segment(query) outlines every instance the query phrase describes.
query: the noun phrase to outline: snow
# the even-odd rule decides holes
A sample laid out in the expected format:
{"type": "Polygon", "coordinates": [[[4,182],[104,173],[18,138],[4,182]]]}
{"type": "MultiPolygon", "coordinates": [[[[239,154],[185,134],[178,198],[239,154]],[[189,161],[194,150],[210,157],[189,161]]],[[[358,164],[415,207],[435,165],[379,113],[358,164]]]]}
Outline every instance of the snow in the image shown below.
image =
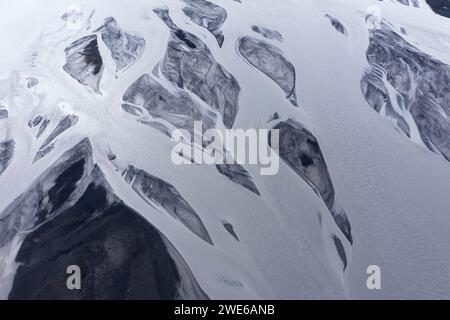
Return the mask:
{"type": "MultiPolygon", "coordinates": [[[[351,8],[346,8],[342,1],[325,1],[320,6],[320,10],[335,11],[346,17],[356,16],[350,26],[351,42],[338,38],[321,44],[314,56],[318,59],[313,63],[299,63],[304,66],[305,74],[318,76],[303,82],[304,93],[315,93],[314,79],[321,79],[323,88],[334,88],[325,95],[311,94],[303,104],[315,121],[336,187],[340,191],[342,204],[348,210],[353,227],[355,239],[353,258],[347,280],[351,298],[448,298],[450,283],[446,275],[450,270],[450,257],[448,248],[450,220],[448,215],[450,202],[447,195],[450,182],[449,164],[423,148],[413,144],[401,135],[388,123],[369,108],[358,90],[359,79],[367,63],[364,56],[368,38],[363,19],[357,19],[358,12],[364,12],[372,1],[360,1],[351,8]],[[365,285],[366,269],[371,264],[380,265],[382,274],[382,291],[368,291],[365,285]],[[319,51],[326,52],[333,48],[333,57],[318,55],[319,51]],[[310,65],[315,65],[314,72],[308,70],[310,65]],[[344,74],[346,81],[341,81],[344,74]]],[[[446,24],[448,30],[450,22],[422,10],[389,3],[376,3],[382,8],[383,17],[395,24],[416,25],[414,29],[406,29],[412,33],[417,29],[430,33],[441,32],[446,24]]],[[[426,42],[419,48],[427,52],[434,50],[426,42]]],[[[439,52],[448,60],[448,50],[439,52]]]]}
{"type": "MultiPolygon", "coordinates": [[[[2,121],[0,133],[16,139],[16,152],[13,162],[0,177],[0,210],[4,209],[68,148],[87,135],[92,141],[95,159],[117,196],[161,231],[185,259],[203,290],[213,299],[380,298],[448,298],[450,290],[450,215],[450,176],[449,163],[418,144],[413,144],[368,106],[360,90],[360,80],[367,66],[365,54],[369,38],[365,15],[372,5],[379,6],[381,15],[396,27],[404,26],[408,33],[408,39],[425,52],[449,64],[450,20],[436,15],[427,7],[415,8],[388,1],[354,0],[243,0],[242,4],[229,0],[213,1],[226,9],[229,17],[222,28],[226,41],[221,49],[209,31],[193,23],[182,12],[182,4],[179,0],[155,1],[134,0],[132,5],[123,1],[75,0],[0,1],[0,37],[3,49],[0,64],[0,100],[5,99],[11,117],[2,121]],[[277,176],[260,176],[258,166],[247,167],[261,193],[261,198],[224,178],[211,166],[176,166],[171,161],[171,141],[157,130],[138,123],[121,109],[122,95],[129,86],[144,73],[150,73],[163,56],[169,35],[169,29],[151,10],[161,6],[168,6],[173,20],[179,27],[200,37],[208,46],[215,58],[238,80],[241,87],[240,108],[235,124],[239,128],[267,128],[267,121],[274,112],[301,122],[312,131],[320,143],[337,193],[337,201],[347,212],[353,228],[354,246],[345,243],[349,268],[344,274],[331,235],[343,237],[325,205],[308,185],[282,163],[277,176]],[[106,68],[100,86],[101,95],[78,83],[61,69],[65,62],[64,48],[72,42],[96,29],[108,16],[113,16],[124,30],[144,36],[146,47],[139,60],[116,77],[116,68],[106,46],[98,41],[106,68]],[[115,153],[120,170],[131,164],[173,184],[200,216],[215,245],[211,246],[195,236],[172,218],[153,209],[126,184],[117,169],[106,157],[108,151],[115,153]],[[270,79],[249,66],[236,52],[235,42],[244,35],[256,36],[251,30],[252,25],[262,25],[276,29],[283,35],[284,43],[273,42],[296,67],[299,108],[293,107],[281,89],[270,79]],[[66,114],[75,114],[80,118],[77,124],[57,138],[54,151],[32,165],[36,151],[60,119],[66,114]],[[52,121],[44,135],[37,140],[26,122],[37,114],[47,115],[52,121]],[[382,291],[369,291],[366,286],[366,268],[371,265],[380,265],[382,274],[382,291]],[[325,17],[326,13],[338,19],[347,28],[348,38],[338,34],[325,17]],[[31,75],[39,80],[37,91],[28,89],[24,81],[31,75]],[[239,238],[239,243],[224,229],[222,221],[230,222],[239,238]],[[60,17],[67,11],[75,12],[75,19],[65,23],[60,17]]],[[[6,298],[11,284],[18,243],[0,249],[0,298],[6,298]]]]}

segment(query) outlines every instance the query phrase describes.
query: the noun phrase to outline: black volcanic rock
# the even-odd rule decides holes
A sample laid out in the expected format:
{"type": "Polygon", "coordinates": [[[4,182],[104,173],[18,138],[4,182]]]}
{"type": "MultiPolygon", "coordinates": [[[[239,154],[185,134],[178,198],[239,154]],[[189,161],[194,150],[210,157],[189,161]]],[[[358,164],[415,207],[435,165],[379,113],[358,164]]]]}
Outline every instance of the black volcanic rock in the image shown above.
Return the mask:
{"type": "Polygon", "coordinates": [[[434,12],[443,16],[446,17],[450,18],[450,1],[448,0],[426,0],[427,4],[432,8],[434,12]]]}
{"type": "Polygon", "coordinates": [[[337,236],[333,236],[333,240],[337,251],[339,256],[340,257],[343,264],[343,270],[345,271],[347,267],[347,259],[345,249],[341,241],[337,236]]]}
{"type": "Polygon", "coordinates": [[[101,33],[102,39],[110,51],[116,65],[116,71],[120,71],[128,67],[139,59],[145,47],[145,40],[140,36],[123,31],[117,22],[113,17],[110,17],[105,20],[104,24],[96,31],[101,33]]]}
{"type": "Polygon", "coordinates": [[[63,154],[61,158],[41,175],[27,190],[0,214],[0,248],[14,240],[24,239],[15,261],[20,264],[15,277],[12,289],[9,295],[9,299],[207,299],[206,295],[198,285],[187,265],[172,244],[151,224],[117,198],[97,165],[93,163],[92,149],[88,140],[84,139],[74,147],[63,154]],[[68,276],[65,271],[73,264],[81,268],[81,290],[68,290],[66,283],[68,276]]]}
{"type": "Polygon", "coordinates": [[[73,43],[67,48],[65,50],[67,62],[63,68],[64,70],[80,83],[89,87],[99,94],[99,85],[104,69],[103,61],[99,51],[97,39],[97,35],[90,35],[81,38],[73,43]]]}
{"type": "Polygon", "coordinates": [[[15,141],[11,139],[0,142],[0,175],[4,172],[11,162],[14,155],[15,145],[15,141]]]}
{"type": "Polygon", "coordinates": [[[206,0],[183,0],[187,5],[183,8],[183,12],[190,17],[193,22],[200,26],[204,27],[215,36],[220,47],[222,47],[225,38],[221,29],[222,25],[223,25],[227,18],[227,13],[225,9],[217,5],[206,0]]]}
{"type": "Polygon", "coordinates": [[[278,48],[269,43],[246,35],[238,40],[238,52],[247,62],[270,78],[282,88],[286,95],[286,97],[294,106],[298,106],[296,88],[296,73],[294,65],[286,59],[282,51],[278,48]]]}
{"type": "Polygon", "coordinates": [[[398,127],[402,131],[410,138],[414,138],[416,142],[422,143],[430,150],[441,155],[450,162],[450,124],[448,120],[450,116],[450,66],[424,53],[403,39],[401,35],[390,28],[386,23],[382,23],[380,28],[375,29],[370,31],[370,42],[367,52],[367,59],[369,63],[369,68],[361,80],[362,91],[369,105],[376,111],[394,120],[398,127]],[[396,94],[392,96],[390,88],[396,89],[396,94]]]}
{"type": "Polygon", "coordinates": [[[337,31],[342,34],[347,36],[348,34],[346,29],[344,25],[336,18],[328,14],[326,14],[325,17],[328,18],[331,24],[336,30],[337,31]]]}
{"type": "Polygon", "coordinates": [[[63,118],[59,122],[56,127],[49,135],[45,140],[41,146],[35,157],[34,162],[38,161],[46,155],[53,150],[54,146],[52,143],[57,137],[77,123],[79,119],[77,115],[68,115],[63,118]]]}
{"type": "Polygon", "coordinates": [[[3,119],[4,119],[8,118],[9,114],[8,110],[4,109],[0,109],[0,120],[3,119]]]}
{"type": "Polygon", "coordinates": [[[160,65],[161,72],[172,83],[182,89],[185,89],[195,94],[221,114],[224,125],[228,128],[232,128],[236,118],[239,108],[239,96],[241,89],[237,80],[220,64],[215,59],[207,46],[197,37],[177,27],[170,18],[168,10],[164,9],[154,9],[155,13],[162,19],[171,30],[171,34],[165,56],[160,65]]]}
{"type": "MultiPolygon", "coordinates": [[[[130,86],[124,94],[123,99],[124,103],[122,107],[125,111],[139,117],[141,108],[145,109],[153,119],[162,119],[168,122],[177,128],[188,130],[193,136],[194,124],[195,121],[202,121],[205,130],[215,127],[216,119],[215,114],[202,108],[184,91],[169,91],[164,87],[150,75],[143,75],[130,86]]],[[[166,128],[163,124],[155,127],[171,137],[170,130],[166,128]]],[[[154,121],[142,122],[154,127],[156,125],[154,121]]]]}
{"type": "Polygon", "coordinates": [[[266,27],[253,25],[251,28],[254,32],[259,34],[264,38],[271,40],[274,40],[279,42],[283,42],[283,37],[281,33],[275,30],[266,27]]]}
{"type": "Polygon", "coordinates": [[[224,221],[222,222],[225,229],[235,240],[239,242],[240,241],[239,238],[236,233],[232,224],[226,221],[224,221]]]}
{"type": "Polygon", "coordinates": [[[245,168],[238,164],[217,164],[216,167],[220,174],[226,177],[233,182],[240,185],[254,193],[256,193],[259,197],[260,193],[248,171],[245,168]]]}
{"type": "MultiPolygon", "coordinates": [[[[279,152],[280,158],[288,164],[304,181],[308,183],[311,187],[324,201],[331,213],[336,223],[349,241],[351,244],[353,241],[351,230],[351,226],[345,211],[337,207],[335,203],[335,190],[323,155],[318,142],[314,135],[301,124],[291,119],[275,125],[274,129],[279,129],[279,152]]],[[[272,145],[272,139],[270,135],[269,140],[270,145],[272,145]]]]}
{"type": "Polygon", "coordinates": [[[213,246],[213,243],[206,228],[198,215],[188,202],[183,197],[174,186],[165,181],[142,170],[130,166],[125,173],[127,181],[130,181],[133,189],[136,193],[151,205],[157,205],[157,208],[163,208],[166,212],[179,221],[187,228],[196,235],[213,246]]]}
{"type": "Polygon", "coordinates": [[[280,123],[273,128],[279,130],[280,139],[279,152],[281,158],[288,163],[295,172],[308,182],[313,185],[322,198],[330,209],[333,207],[335,194],[331,179],[326,163],[319,146],[318,142],[312,133],[305,128],[299,123],[289,119],[288,121],[280,123]]]}

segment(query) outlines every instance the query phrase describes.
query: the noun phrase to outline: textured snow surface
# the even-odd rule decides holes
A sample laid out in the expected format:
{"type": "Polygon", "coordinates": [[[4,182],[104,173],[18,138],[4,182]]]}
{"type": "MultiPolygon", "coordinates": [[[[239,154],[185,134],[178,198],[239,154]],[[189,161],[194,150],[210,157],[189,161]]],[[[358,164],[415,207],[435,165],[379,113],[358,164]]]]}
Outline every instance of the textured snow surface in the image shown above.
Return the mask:
{"type": "Polygon", "coordinates": [[[0,34],[2,53],[0,68],[0,298],[161,299],[450,298],[450,124],[450,21],[441,7],[428,6],[439,1],[311,0],[136,0],[129,2],[114,0],[21,0],[0,2],[0,34]],[[193,130],[194,121],[203,120],[204,128],[281,129],[280,172],[273,176],[262,176],[258,165],[175,165],[171,159],[173,129],[193,130]],[[66,266],[79,264],[85,276],[79,293],[66,290],[66,266]],[[366,288],[366,268],[371,265],[381,266],[383,289],[371,291],[366,288]]]}

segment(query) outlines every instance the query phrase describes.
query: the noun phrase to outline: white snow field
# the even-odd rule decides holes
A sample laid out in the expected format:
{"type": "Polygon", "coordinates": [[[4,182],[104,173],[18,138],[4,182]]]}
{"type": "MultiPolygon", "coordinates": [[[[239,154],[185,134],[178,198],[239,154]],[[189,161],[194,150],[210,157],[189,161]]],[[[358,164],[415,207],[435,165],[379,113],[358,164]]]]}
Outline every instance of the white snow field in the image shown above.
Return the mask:
{"type": "MultiPolygon", "coordinates": [[[[396,1],[354,0],[209,0],[226,10],[226,20],[214,31],[209,30],[206,15],[199,25],[182,10],[193,0],[78,0],[0,0],[0,108],[8,111],[0,122],[0,298],[72,298],[64,290],[65,265],[82,264],[97,295],[82,291],[76,298],[109,298],[148,297],[148,291],[158,287],[156,298],[266,299],[450,299],[450,164],[445,157],[450,141],[450,77],[430,71],[425,78],[442,75],[443,104],[437,109],[444,122],[438,144],[434,135],[429,143],[411,110],[396,100],[401,89],[389,86],[389,74],[384,83],[392,95],[392,107],[398,109],[410,130],[410,139],[402,130],[399,122],[386,111],[375,112],[362,90],[361,81],[370,66],[366,54],[373,28],[389,27],[430,60],[450,65],[450,19],[435,14],[424,1],[417,1],[418,7],[404,5],[396,1]],[[282,156],[278,175],[262,176],[258,165],[244,166],[260,195],[208,165],[176,165],[170,160],[173,143],[160,126],[173,130],[190,116],[172,106],[178,95],[218,121],[213,125],[223,128],[227,114],[220,110],[231,91],[219,97],[218,108],[210,97],[231,86],[233,76],[240,88],[233,128],[269,129],[278,124],[300,123],[319,144],[311,166],[296,167],[282,156]],[[227,70],[189,86],[188,81],[203,72],[188,67],[180,72],[183,84],[172,82],[173,61],[166,54],[169,44],[182,42],[177,49],[193,59],[209,50],[215,62],[211,68],[227,70]],[[238,44],[247,35],[269,45],[295,68],[293,86],[288,70],[264,56],[259,71],[238,44]],[[121,45],[116,56],[99,29],[112,16],[122,32],[143,46],[134,51],[121,45]],[[98,52],[102,61],[101,70],[93,70],[99,61],[88,60],[86,70],[78,66],[97,48],[88,47],[71,66],[66,49],[79,39],[97,35],[98,52]],[[113,234],[117,225],[105,223],[122,201],[132,218],[111,220],[148,226],[149,237],[142,240],[136,226],[113,234]],[[131,92],[127,101],[125,92],[145,74],[162,88],[148,96],[131,92]],[[368,266],[381,267],[381,290],[368,290],[366,283],[368,266]],[[83,156],[82,173],[73,184],[57,187],[72,177],[68,162],[83,156]],[[106,206],[92,204],[88,184],[106,190],[106,206]],[[265,27],[282,35],[282,39],[256,33],[251,26],[265,27]],[[146,102],[156,96],[170,106],[166,113],[146,102]],[[70,153],[85,137],[89,141],[86,154],[70,153]],[[137,115],[124,111],[123,103],[141,110],[137,115]],[[345,28],[344,35],[332,25],[331,16],[345,28]],[[89,217],[70,224],[81,209],[89,217]],[[347,230],[339,212],[348,216],[352,237],[347,230]],[[61,132],[56,128],[62,119],[72,122],[61,132]],[[175,27],[163,20],[161,12],[167,12],[175,27]],[[143,279],[154,277],[156,284],[138,284],[143,279]],[[12,157],[7,156],[7,142],[13,140],[12,157]],[[333,200],[325,198],[331,182],[333,200]],[[67,192],[72,194],[62,201],[54,200],[67,192]],[[145,187],[154,190],[152,195],[145,194],[145,187]],[[283,89],[290,84],[294,95],[283,89]],[[106,276],[113,284],[101,284],[106,276]],[[126,243],[132,233],[138,238],[126,243]],[[219,32],[225,37],[221,47],[219,32]],[[121,70],[117,62],[127,62],[121,70]],[[149,175],[159,178],[149,182],[149,175]],[[162,257],[171,263],[167,268],[162,257]]],[[[409,83],[412,101],[422,93],[422,83],[409,83]]],[[[287,144],[289,153],[294,146],[287,144]]]]}

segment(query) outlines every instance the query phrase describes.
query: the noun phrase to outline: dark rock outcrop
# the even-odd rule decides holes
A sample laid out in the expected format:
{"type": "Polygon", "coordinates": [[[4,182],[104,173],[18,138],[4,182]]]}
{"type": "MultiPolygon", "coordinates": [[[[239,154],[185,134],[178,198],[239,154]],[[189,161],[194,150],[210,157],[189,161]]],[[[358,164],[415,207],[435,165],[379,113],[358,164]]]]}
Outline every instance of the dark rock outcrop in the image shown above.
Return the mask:
{"type": "MultiPolygon", "coordinates": [[[[335,204],[335,190],[324,158],[318,142],[312,133],[296,121],[290,119],[277,125],[273,128],[279,130],[279,152],[280,158],[284,161],[304,180],[308,183],[311,187],[323,200],[332,214],[335,221],[350,243],[352,243],[351,226],[346,214],[342,209],[338,209],[335,204]]],[[[272,145],[271,136],[268,141],[272,145]]]]}
{"type": "Polygon", "coordinates": [[[254,32],[259,34],[263,37],[270,40],[274,40],[279,42],[283,42],[283,37],[281,33],[277,31],[266,27],[253,25],[251,28],[254,32]]]}
{"type": "Polygon", "coordinates": [[[8,118],[9,114],[8,110],[4,109],[0,109],[0,120],[3,119],[4,119],[8,118]]]}
{"type": "Polygon", "coordinates": [[[35,157],[34,162],[39,160],[53,150],[54,146],[52,143],[57,137],[77,123],[79,119],[77,115],[67,115],[60,121],[56,127],[50,134],[43,143],[40,148],[35,157]]]}
{"type": "Polygon", "coordinates": [[[66,153],[46,171],[18,198],[0,214],[0,248],[16,238],[23,237],[23,242],[17,255],[16,260],[20,265],[17,271],[9,298],[16,299],[207,299],[206,295],[199,286],[183,259],[169,241],[153,226],[136,212],[125,205],[113,192],[98,166],[93,162],[92,151],[89,141],[84,139],[66,153]],[[69,290],[66,285],[67,268],[72,265],[80,266],[81,272],[81,290],[69,290]]]}
{"type": "Polygon", "coordinates": [[[11,139],[0,142],[0,175],[4,172],[11,162],[13,158],[14,154],[15,146],[15,141],[11,139]]]}
{"type": "Polygon", "coordinates": [[[223,25],[227,18],[227,13],[225,9],[217,5],[206,0],[183,0],[187,5],[183,8],[183,12],[193,20],[196,24],[205,28],[214,35],[220,47],[222,47],[225,38],[221,29],[222,25],[223,25]]]}
{"type": "Polygon", "coordinates": [[[294,65],[286,59],[282,51],[276,47],[266,42],[246,35],[238,40],[238,49],[239,53],[247,62],[270,78],[282,88],[286,95],[286,97],[294,106],[298,106],[296,88],[296,73],[294,65]]]}
{"type": "Polygon", "coordinates": [[[427,4],[432,8],[432,10],[438,14],[448,18],[450,18],[450,4],[448,0],[426,0],[427,4]]]}
{"type": "Polygon", "coordinates": [[[385,23],[381,23],[381,27],[370,31],[370,44],[367,50],[367,59],[369,63],[369,68],[363,77],[361,83],[362,91],[369,105],[376,111],[394,120],[400,130],[417,143],[422,143],[430,150],[441,155],[450,162],[450,67],[436,59],[424,53],[406,41],[385,23]]]}
{"type": "Polygon", "coordinates": [[[337,31],[342,34],[347,36],[348,34],[346,29],[344,25],[336,18],[328,14],[325,14],[325,17],[329,20],[331,24],[336,30],[337,31]]]}
{"type": "Polygon", "coordinates": [[[248,171],[239,164],[219,164],[215,166],[219,172],[219,173],[223,175],[233,182],[240,185],[254,193],[260,196],[260,193],[248,171]]]}
{"type": "Polygon", "coordinates": [[[226,221],[222,221],[223,225],[226,230],[235,240],[239,242],[240,241],[239,238],[236,233],[232,224],[226,221]]]}
{"type": "MultiPolygon", "coordinates": [[[[178,91],[171,92],[164,87],[150,75],[143,75],[127,89],[123,97],[125,104],[121,107],[127,112],[136,116],[140,116],[140,108],[144,108],[152,118],[165,120],[177,128],[188,130],[193,136],[194,124],[195,121],[202,121],[205,130],[215,127],[216,119],[214,113],[200,107],[186,92],[178,91]]],[[[162,124],[163,128],[162,133],[168,134],[169,130],[162,124]]],[[[154,122],[148,120],[145,124],[152,125],[154,122]]],[[[158,126],[157,129],[162,129],[158,126]]]]}
{"type": "Polygon", "coordinates": [[[333,240],[338,254],[343,264],[343,270],[345,271],[347,267],[347,259],[345,249],[341,241],[337,236],[333,236],[333,240]]]}
{"type": "Polygon", "coordinates": [[[126,181],[130,183],[134,191],[143,199],[148,203],[158,209],[161,208],[163,209],[174,218],[180,222],[193,233],[213,246],[213,243],[206,228],[197,213],[183,197],[174,186],[165,181],[146,172],[130,166],[125,173],[126,181]]]}
{"type": "Polygon", "coordinates": [[[97,39],[97,35],[88,35],[74,42],[65,50],[67,62],[63,68],[64,70],[80,83],[89,87],[98,93],[100,93],[99,88],[100,80],[101,80],[104,68],[103,61],[99,51],[97,39]]]}
{"type": "Polygon", "coordinates": [[[195,36],[177,27],[170,18],[168,10],[164,9],[155,9],[155,13],[164,21],[171,31],[171,35],[165,56],[160,65],[160,69],[163,75],[171,82],[180,88],[185,89],[193,93],[199,97],[210,106],[219,111],[222,116],[224,125],[228,128],[232,127],[239,109],[239,101],[240,87],[236,79],[220,64],[215,59],[205,43],[195,36]]]}
{"type": "Polygon", "coordinates": [[[101,37],[104,42],[110,51],[113,59],[116,65],[116,71],[120,71],[128,67],[139,59],[145,47],[145,40],[140,36],[123,31],[115,19],[110,17],[105,20],[103,25],[96,31],[101,33],[101,37]]]}

